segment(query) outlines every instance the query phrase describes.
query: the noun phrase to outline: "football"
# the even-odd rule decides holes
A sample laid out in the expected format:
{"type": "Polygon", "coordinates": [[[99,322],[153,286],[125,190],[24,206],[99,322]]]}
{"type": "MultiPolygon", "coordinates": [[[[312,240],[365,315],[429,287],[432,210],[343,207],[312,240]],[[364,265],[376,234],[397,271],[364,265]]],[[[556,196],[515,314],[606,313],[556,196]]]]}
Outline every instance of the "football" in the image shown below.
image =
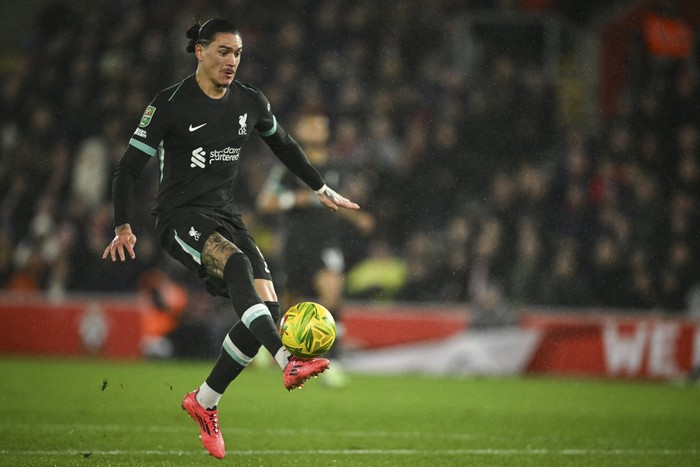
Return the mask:
{"type": "Polygon", "coordinates": [[[280,331],[282,343],[293,355],[303,358],[317,357],[329,351],[336,339],[336,327],[334,319],[330,312],[322,305],[312,302],[301,302],[290,308],[283,316],[280,323],[280,331]]]}

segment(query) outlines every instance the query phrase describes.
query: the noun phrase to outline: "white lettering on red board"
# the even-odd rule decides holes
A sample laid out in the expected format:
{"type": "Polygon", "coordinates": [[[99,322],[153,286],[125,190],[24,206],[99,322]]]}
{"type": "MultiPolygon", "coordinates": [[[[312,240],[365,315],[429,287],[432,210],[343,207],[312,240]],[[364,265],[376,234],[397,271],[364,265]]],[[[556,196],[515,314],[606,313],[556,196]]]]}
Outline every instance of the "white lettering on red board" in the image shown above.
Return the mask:
{"type": "Polygon", "coordinates": [[[664,322],[655,324],[651,337],[649,351],[648,372],[651,377],[673,377],[679,375],[679,370],[676,361],[676,352],[680,328],[677,323],[669,322],[664,322]]]}
{"type": "Polygon", "coordinates": [[[609,322],[604,325],[603,332],[603,346],[606,363],[607,372],[613,375],[617,375],[626,374],[633,375],[637,374],[641,371],[644,352],[644,345],[647,333],[647,329],[646,323],[642,322],[637,325],[635,330],[631,333],[621,333],[617,322],[609,322]]]}
{"type": "MultiPolygon", "coordinates": [[[[648,357],[646,361],[646,369],[648,377],[661,377],[665,378],[677,376],[680,372],[675,358],[680,328],[679,324],[672,322],[661,322],[651,323],[645,321],[625,325],[625,331],[618,322],[609,322],[604,325],[603,334],[603,345],[607,372],[614,376],[639,376],[644,370],[644,356],[648,357]]],[[[696,333],[695,344],[695,360],[700,359],[698,345],[700,334],[696,333]]]]}
{"type": "Polygon", "coordinates": [[[692,357],[691,362],[691,369],[700,367],[700,326],[695,331],[693,349],[692,357]]]}

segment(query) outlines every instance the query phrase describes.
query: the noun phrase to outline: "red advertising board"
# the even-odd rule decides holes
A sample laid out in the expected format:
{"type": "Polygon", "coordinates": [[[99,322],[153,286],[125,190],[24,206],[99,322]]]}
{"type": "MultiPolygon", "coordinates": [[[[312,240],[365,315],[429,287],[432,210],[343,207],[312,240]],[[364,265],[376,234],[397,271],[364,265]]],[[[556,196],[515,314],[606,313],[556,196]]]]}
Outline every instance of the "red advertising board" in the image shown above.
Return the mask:
{"type": "Polygon", "coordinates": [[[349,346],[364,349],[377,348],[444,339],[466,330],[469,323],[469,313],[466,307],[407,306],[395,305],[388,306],[374,305],[360,305],[356,304],[346,306],[343,312],[343,323],[346,329],[345,341],[349,346]]]}
{"type": "MultiPolygon", "coordinates": [[[[675,379],[700,366],[700,321],[645,315],[632,316],[609,313],[555,313],[538,310],[523,310],[520,323],[521,330],[536,331],[535,349],[524,371],[531,373],[571,376],[653,379],[675,379]]],[[[38,298],[19,298],[1,295],[0,303],[0,353],[73,356],[88,355],[122,358],[140,358],[145,328],[146,304],[135,298],[72,298],[56,302],[38,298]]],[[[399,348],[422,343],[444,341],[469,331],[469,310],[465,307],[451,307],[357,304],[347,304],[342,321],[346,330],[344,342],[350,348],[370,350],[394,347],[399,348]]]]}
{"type": "Polygon", "coordinates": [[[700,326],[698,322],[686,319],[674,319],[662,317],[627,317],[609,314],[591,315],[560,315],[529,313],[523,316],[522,325],[527,328],[540,330],[541,340],[527,370],[531,372],[564,375],[585,375],[607,377],[657,379],[673,379],[681,376],[700,364],[700,326]]]}
{"type": "Polygon", "coordinates": [[[0,306],[0,353],[16,354],[59,355],[69,356],[88,355],[123,358],[137,358],[141,356],[142,322],[142,304],[136,300],[72,299],[57,302],[40,299],[3,296],[0,306]]]}

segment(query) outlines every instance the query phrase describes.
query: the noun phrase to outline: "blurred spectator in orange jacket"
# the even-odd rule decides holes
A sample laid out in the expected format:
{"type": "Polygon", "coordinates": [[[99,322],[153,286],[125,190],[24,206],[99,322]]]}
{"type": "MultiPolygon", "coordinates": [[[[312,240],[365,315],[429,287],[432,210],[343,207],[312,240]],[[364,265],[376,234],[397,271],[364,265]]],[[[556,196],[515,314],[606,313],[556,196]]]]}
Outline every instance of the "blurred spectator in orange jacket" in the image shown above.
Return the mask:
{"type": "Polygon", "coordinates": [[[145,356],[155,358],[168,358],[173,356],[174,346],[167,336],[178,327],[181,315],[188,303],[188,295],[185,288],[171,280],[164,272],[156,269],[144,272],[139,281],[139,291],[146,300],[146,310],[143,316],[143,352],[145,356]]]}

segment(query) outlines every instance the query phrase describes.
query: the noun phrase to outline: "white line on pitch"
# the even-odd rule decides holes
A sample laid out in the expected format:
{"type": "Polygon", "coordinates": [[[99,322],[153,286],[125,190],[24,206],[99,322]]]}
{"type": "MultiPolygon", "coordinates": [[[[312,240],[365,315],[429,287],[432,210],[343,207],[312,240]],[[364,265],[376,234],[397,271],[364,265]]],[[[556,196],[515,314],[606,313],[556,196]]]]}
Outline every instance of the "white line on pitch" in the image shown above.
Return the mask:
{"type": "MultiPolygon", "coordinates": [[[[330,456],[337,455],[397,455],[401,456],[424,455],[470,455],[493,456],[507,455],[534,456],[559,455],[574,456],[590,455],[609,456],[653,455],[676,456],[699,455],[700,451],[696,449],[614,449],[610,450],[602,449],[457,449],[435,450],[393,449],[347,449],[345,450],[246,450],[229,452],[232,456],[301,455],[311,456],[316,455],[330,456]]],[[[0,455],[29,456],[74,456],[83,455],[124,456],[143,455],[166,456],[182,456],[205,455],[205,451],[159,450],[39,450],[35,451],[25,450],[0,450],[0,455]]]]}
{"type": "MultiPolygon", "coordinates": [[[[111,424],[67,424],[0,424],[0,432],[4,429],[15,431],[21,429],[50,432],[59,431],[87,431],[91,432],[98,431],[118,432],[122,431],[135,432],[168,433],[191,432],[193,428],[186,424],[175,426],[147,426],[111,424]]],[[[411,439],[437,439],[460,440],[470,440],[479,438],[479,436],[462,433],[407,432],[373,431],[349,431],[332,431],[333,436],[411,439]]],[[[222,431],[241,434],[262,433],[273,436],[280,435],[300,434],[308,436],[317,436],[328,435],[330,431],[324,430],[302,429],[268,429],[264,430],[222,426],[222,431]]]]}

